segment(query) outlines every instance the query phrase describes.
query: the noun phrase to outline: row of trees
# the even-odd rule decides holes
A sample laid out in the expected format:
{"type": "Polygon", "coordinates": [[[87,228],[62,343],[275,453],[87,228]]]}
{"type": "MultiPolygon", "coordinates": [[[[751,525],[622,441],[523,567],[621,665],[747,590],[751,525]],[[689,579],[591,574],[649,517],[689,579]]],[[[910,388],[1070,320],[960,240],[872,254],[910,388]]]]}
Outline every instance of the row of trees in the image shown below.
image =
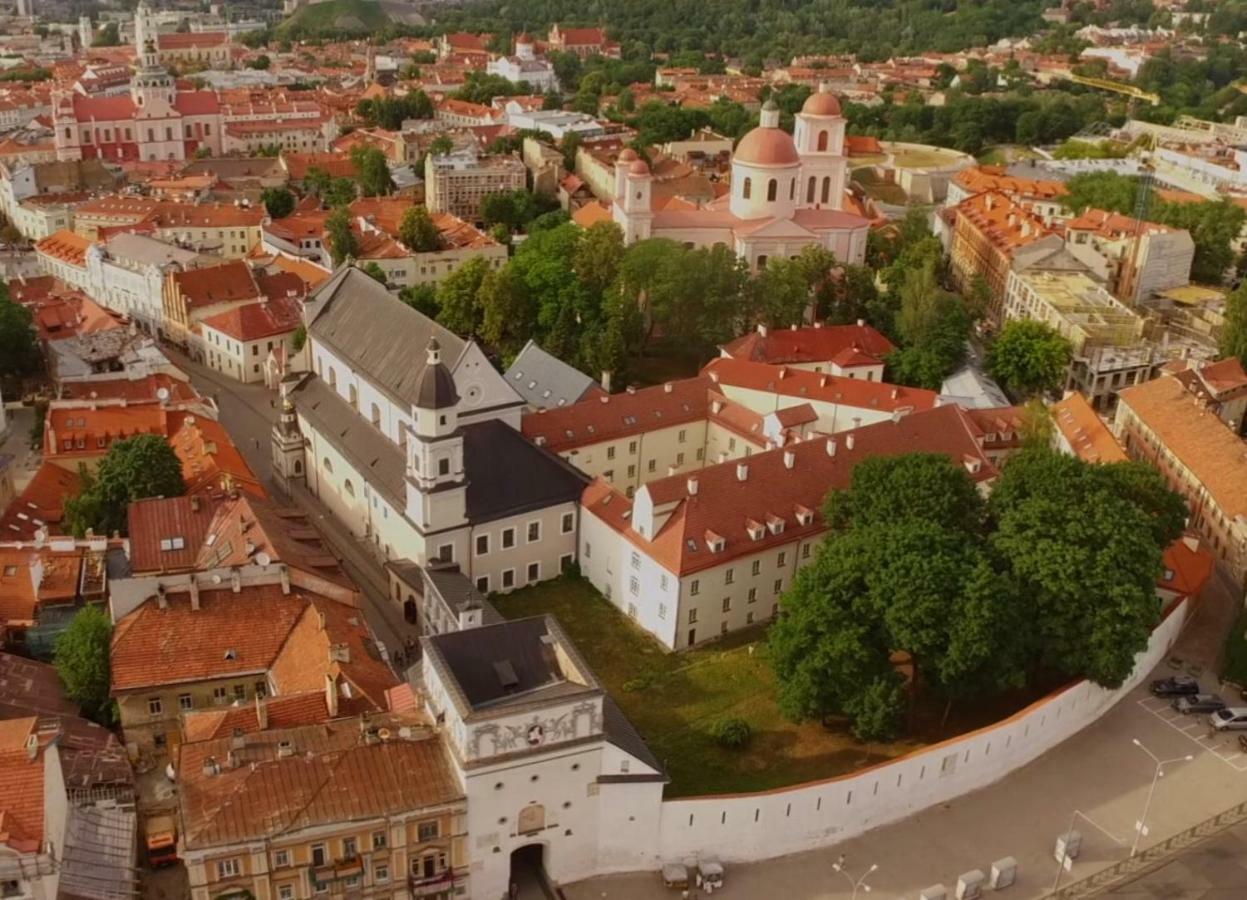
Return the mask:
{"type": "Polygon", "coordinates": [[[813,564],[803,569],[782,601],[782,615],[770,631],[770,655],[780,683],[779,704],[795,720],[844,716],[861,740],[886,740],[900,732],[908,703],[925,694],[947,702],[985,696],[1055,678],[1087,678],[1106,687],[1118,687],[1133,668],[1134,655],[1144,647],[1161,611],[1155,592],[1164,548],[1181,534],[1187,508],[1155,471],[1141,463],[1088,464],[1036,442],[1010,460],[986,502],[966,472],[943,455],[915,454],[865,460],[855,467],[849,489],[829,495],[824,512],[832,529],[813,564]]]}

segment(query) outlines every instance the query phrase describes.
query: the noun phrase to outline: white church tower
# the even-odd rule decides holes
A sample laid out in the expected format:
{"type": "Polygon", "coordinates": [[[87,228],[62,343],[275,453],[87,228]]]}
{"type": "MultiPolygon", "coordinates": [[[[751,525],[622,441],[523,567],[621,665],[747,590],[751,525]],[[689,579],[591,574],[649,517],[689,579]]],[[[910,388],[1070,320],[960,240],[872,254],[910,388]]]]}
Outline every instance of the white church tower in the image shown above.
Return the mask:
{"type": "Polygon", "coordinates": [[[819,91],[810,95],[795,119],[794,142],[801,159],[800,205],[804,208],[842,209],[848,182],[848,162],[845,150],[845,122],[838,99],[821,85],[819,91]]]}
{"type": "MultiPolygon", "coordinates": [[[[464,460],[464,442],[458,419],[459,398],[453,376],[441,359],[441,348],[435,337],[428,343],[426,365],[418,383],[416,400],[413,405],[414,419],[413,432],[407,440],[406,514],[424,535],[441,534],[467,526],[466,499],[467,483],[464,460]]],[[[428,537],[422,563],[437,553],[428,551],[431,546],[443,546],[446,541],[428,537]]]]}
{"type": "Polygon", "coordinates": [[[652,190],[653,177],[648,165],[632,148],[625,148],[619,155],[615,164],[615,185],[613,209],[613,219],[623,229],[625,245],[651,237],[653,217],[652,190]]]}

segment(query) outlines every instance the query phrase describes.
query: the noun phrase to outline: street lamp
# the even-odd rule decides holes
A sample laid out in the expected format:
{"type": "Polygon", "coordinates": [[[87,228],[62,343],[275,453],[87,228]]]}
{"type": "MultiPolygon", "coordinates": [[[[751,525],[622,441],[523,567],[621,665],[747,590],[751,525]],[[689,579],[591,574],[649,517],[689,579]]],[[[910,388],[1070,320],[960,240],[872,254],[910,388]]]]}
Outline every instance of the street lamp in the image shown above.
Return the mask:
{"type": "Polygon", "coordinates": [[[844,868],[845,857],[842,853],[833,865],[834,870],[845,877],[852,887],[852,891],[851,900],[856,900],[858,891],[860,888],[866,893],[870,893],[872,889],[870,885],[865,883],[866,879],[879,868],[877,864],[872,864],[861,877],[855,880],[849,872],[844,868]]]}
{"type": "Polygon", "coordinates": [[[1195,757],[1190,754],[1182,757],[1165,760],[1160,759],[1140,742],[1138,738],[1133,738],[1132,743],[1148,755],[1155,764],[1154,776],[1145,802],[1145,806],[1140,820],[1136,824],[1136,833],[1130,853],[1131,857],[1136,856],[1142,836],[1146,830],[1146,821],[1159,779],[1164,776],[1164,767],[1173,764],[1192,761],[1195,757]]]}

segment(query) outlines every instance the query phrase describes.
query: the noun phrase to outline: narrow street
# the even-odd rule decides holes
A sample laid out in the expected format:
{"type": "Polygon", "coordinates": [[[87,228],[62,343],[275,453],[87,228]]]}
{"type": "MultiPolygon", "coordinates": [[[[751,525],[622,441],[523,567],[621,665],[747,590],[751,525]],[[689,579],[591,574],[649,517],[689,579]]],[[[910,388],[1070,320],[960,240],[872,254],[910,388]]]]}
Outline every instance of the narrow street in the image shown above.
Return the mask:
{"type": "Polygon", "coordinates": [[[206,368],[166,345],[163,350],[175,364],[188,374],[200,393],[213,399],[218,406],[221,422],[252,469],[278,503],[288,502],[304,511],[314,522],[335,554],[364,594],[366,619],[392,659],[396,651],[405,651],[406,641],[418,641],[418,627],[406,622],[397,608],[388,599],[388,577],[381,560],[372,552],[372,548],[343,526],[320,501],[304,488],[298,486],[290,496],[272,478],[270,434],[279,412],[277,395],[262,384],[240,384],[206,368]]]}

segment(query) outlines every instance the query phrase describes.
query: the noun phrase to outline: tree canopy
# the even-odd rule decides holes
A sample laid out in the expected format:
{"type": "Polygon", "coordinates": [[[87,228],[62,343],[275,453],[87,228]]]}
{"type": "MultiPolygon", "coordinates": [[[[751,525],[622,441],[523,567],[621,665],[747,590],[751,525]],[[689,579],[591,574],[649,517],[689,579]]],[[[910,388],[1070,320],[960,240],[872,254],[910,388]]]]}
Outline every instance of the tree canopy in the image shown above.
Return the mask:
{"type": "Polygon", "coordinates": [[[294,210],[296,203],[294,195],[287,188],[276,187],[264,189],[261,194],[261,199],[270,217],[277,219],[290,215],[294,210]]]}
{"type": "Polygon", "coordinates": [[[1033,320],[1014,320],[1006,323],[988,349],[987,366],[992,376],[1004,387],[1016,396],[1027,397],[1057,390],[1064,384],[1072,355],[1071,343],[1047,324],[1033,320]]]}
{"type": "Polygon", "coordinates": [[[10,299],[7,282],[0,282],[0,376],[25,376],[39,367],[40,355],[33,322],[33,315],[28,308],[10,299]]]}
{"type": "Polygon", "coordinates": [[[1247,368],[1247,281],[1228,296],[1219,347],[1222,357],[1237,357],[1247,368]]]}
{"type": "Polygon", "coordinates": [[[108,720],[107,710],[110,706],[110,642],[112,627],[108,614],[98,605],[86,605],[76,613],[66,628],[56,639],[54,662],[58,674],[65,687],[66,695],[80,707],[87,716],[98,720],[108,720]]]}
{"type": "Polygon", "coordinates": [[[442,240],[440,232],[432,220],[426,207],[422,206],[413,206],[404,213],[399,228],[400,239],[407,247],[417,252],[431,252],[440,249],[442,240]]]}
{"type": "Polygon", "coordinates": [[[351,159],[355,167],[359,184],[364,196],[386,196],[394,189],[394,183],[390,173],[387,159],[382,151],[374,147],[356,146],[351,152],[351,159]]]}
{"type": "Polygon", "coordinates": [[[131,502],[146,498],[179,496],[185,492],[181,462],[163,435],[140,435],[113,442],[94,474],[84,473],[82,489],[76,497],[69,498],[65,504],[65,526],[73,535],[80,537],[90,530],[99,535],[128,534],[128,507],[131,502]]]}

